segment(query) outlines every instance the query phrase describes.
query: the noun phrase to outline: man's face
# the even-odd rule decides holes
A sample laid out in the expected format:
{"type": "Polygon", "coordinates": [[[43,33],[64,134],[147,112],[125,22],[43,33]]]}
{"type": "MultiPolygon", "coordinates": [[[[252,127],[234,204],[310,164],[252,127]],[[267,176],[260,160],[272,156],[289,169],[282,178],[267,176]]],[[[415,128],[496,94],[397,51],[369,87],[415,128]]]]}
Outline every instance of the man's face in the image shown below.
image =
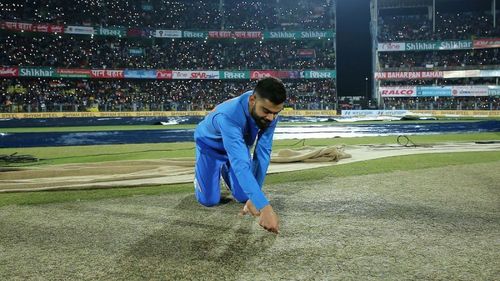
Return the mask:
{"type": "Polygon", "coordinates": [[[274,119],[277,118],[278,113],[283,109],[284,105],[283,103],[277,105],[266,99],[259,97],[255,94],[250,96],[249,103],[250,113],[260,129],[266,129],[274,119]]]}

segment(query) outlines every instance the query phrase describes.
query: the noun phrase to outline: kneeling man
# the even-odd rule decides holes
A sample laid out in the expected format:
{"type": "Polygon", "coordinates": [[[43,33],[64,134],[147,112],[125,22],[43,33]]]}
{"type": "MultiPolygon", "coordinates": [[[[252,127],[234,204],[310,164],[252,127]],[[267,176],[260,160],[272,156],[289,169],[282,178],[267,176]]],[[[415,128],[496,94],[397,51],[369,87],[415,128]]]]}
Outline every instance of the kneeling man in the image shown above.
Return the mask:
{"type": "Polygon", "coordinates": [[[259,224],[268,231],[278,233],[279,229],[278,217],[262,190],[262,186],[269,166],[273,135],[277,124],[277,115],[283,109],[286,96],[286,91],[284,85],[279,79],[270,77],[259,80],[253,91],[248,91],[237,97],[220,104],[197,125],[194,135],[196,146],[196,159],[194,184],[195,188],[195,195],[198,201],[205,206],[214,206],[220,202],[220,178],[222,177],[236,200],[245,204],[242,211],[243,214],[249,213],[260,217],[259,224]],[[252,157],[250,149],[255,146],[252,157]]]}

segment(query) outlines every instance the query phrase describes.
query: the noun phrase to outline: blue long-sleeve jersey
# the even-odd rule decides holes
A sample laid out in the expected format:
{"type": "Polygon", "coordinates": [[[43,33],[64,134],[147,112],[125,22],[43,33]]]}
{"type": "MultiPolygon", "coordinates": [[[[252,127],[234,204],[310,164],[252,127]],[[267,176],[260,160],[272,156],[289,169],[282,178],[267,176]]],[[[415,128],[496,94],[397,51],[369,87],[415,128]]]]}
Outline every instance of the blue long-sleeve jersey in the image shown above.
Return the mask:
{"type": "Polygon", "coordinates": [[[194,137],[197,144],[203,149],[209,149],[220,155],[226,155],[235,174],[238,182],[256,208],[260,210],[270,203],[262,191],[262,187],[268,167],[271,153],[273,135],[277,123],[277,119],[273,120],[266,129],[260,130],[255,121],[250,114],[249,109],[249,98],[253,91],[249,91],[236,98],[232,99],[220,104],[199,123],[195,130],[194,137]],[[252,160],[250,149],[257,139],[252,160]]]}

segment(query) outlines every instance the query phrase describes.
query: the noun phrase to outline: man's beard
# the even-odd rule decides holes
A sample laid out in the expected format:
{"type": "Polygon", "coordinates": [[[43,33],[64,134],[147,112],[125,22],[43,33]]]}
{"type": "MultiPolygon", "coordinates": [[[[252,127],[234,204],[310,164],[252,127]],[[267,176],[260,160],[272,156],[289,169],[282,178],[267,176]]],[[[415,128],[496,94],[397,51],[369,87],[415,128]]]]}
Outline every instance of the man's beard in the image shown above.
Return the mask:
{"type": "Polygon", "coordinates": [[[251,113],[252,118],[253,118],[260,129],[265,129],[270,125],[271,121],[267,120],[265,117],[261,117],[257,115],[255,111],[256,105],[254,105],[251,109],[250,113],[251,113]]]}

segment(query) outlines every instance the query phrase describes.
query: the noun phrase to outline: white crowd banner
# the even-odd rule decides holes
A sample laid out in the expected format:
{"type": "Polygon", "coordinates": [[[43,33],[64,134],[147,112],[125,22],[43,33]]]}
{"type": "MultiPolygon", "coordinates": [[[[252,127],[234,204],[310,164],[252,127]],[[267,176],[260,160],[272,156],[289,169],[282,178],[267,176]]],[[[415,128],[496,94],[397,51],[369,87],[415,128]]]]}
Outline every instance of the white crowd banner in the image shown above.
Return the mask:
{"type": "Polygon", "coordinates": [[[469,97],[484,96],[488,96],[488,86],[452,86],[452,96],[463,97],[469,97]]]}
{"type": "Polygon", "coordinates": [[[182,36],[182,31],[180,30],[155,30],[154,35],[154,37],[159,38],[181,38],[182,36]]]}

